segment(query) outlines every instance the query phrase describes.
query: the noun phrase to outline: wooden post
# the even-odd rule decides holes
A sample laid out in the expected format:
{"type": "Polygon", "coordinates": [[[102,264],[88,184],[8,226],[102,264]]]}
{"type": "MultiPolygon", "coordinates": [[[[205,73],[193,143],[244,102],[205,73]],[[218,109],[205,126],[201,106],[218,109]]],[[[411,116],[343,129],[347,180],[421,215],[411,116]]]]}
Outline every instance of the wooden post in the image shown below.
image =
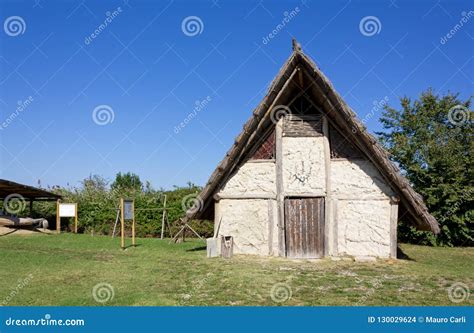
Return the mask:
{"type": "Polygon", "coordinates": [[[283,123],[284,119],[280,119],[276,125],[275,133],[276,173],[277,209],[278,213],[277,217],[278,235],[278,240],[279,248],[278,252],[279,256],[284,257],[286,256],[285,231],[284,208],[284,190],[283,186],[282,153],[282,147],[283,123]]]}
{"type": "Polygon", "coordinates": [[[124,200],[122,197],[120,200],[121,222],[121,248],[124,249],[125,247],[125,239],[124,230],[125,232],[124,223],[124,200]]]}
{"type": "Polygon", "coordinates": [[[32,197],[29,202],[29,211],[30,217],[34,217],[32,216],[33,214],[33,201],[34,201],[32,197]]]}
{"type": "Polygon", "coordinates": [[[398,212],[398,208],[399,198],[393,197],[392,196],[390,203],[391,207],[390,212],[390,257],[394,259],[397,259],[397,234],[398,212]]]}
{"type": "Polygon", "coordinates": [[[56,203],[56,231],[59,235],[60,231],[60,218],[59,211],[60,199],[58,199],[56,203]]]}
{"type": "Polygon", "coordinates": [[[164,195],[164,204],[163,209],[162,224],[161,235],[161,239],[164,239],[165,220],[166,208],[166,203],[167,197],[168,196],[164,195]]]}
{"type": "Polygon", "coordinates": [[[132,246],[136,247],[135,236],[135,220],[134,205],[134,201],[132,201],[132,246]]]}
{"type": "Polygon", "coordinates": [[[324,228],[324,256],[332,255],[332,245],[330,237],[330,230],[333,224],[338,222],[331,220],[331,168],[330,161],[331,155],[329,139],[329,127],[328,120],[325,114],[322,119],[322,128],[324,136],[324,142],[323,140],[324,148],[325,174],[325,182],[326,192],[325,205],[324,228]]]}
{"type": "Polygon", "coordinates": [[[78,229],[78,205],[79,204],[75,203],[75,216],[74,227],[74,231],[77,235],[78,229]]]}

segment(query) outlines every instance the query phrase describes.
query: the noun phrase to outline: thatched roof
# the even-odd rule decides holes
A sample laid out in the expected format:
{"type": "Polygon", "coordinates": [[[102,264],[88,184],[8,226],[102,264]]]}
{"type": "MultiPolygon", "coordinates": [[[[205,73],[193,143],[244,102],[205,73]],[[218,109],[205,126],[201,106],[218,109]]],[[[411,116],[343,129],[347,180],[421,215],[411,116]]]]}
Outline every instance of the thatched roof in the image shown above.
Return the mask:
{"type": "Polygon", "coordinates": [[[293,52],[285,63],[272,83],[267,94],[262,101],[256,108],[232,146],[210,177],[208,182],[198,197],[199,206],[187,211],[187,219],[212,219],[214,214],[214,195],[234,171],[241,165],[252,146],[261,136],[263,130],[271,124],[269,120],[271,112],[274,106],[282,104],[289,99],[292,94],[304,91],[304,94],[317,101],[323,107],[323,111],[332,125],[337,126],[347,139],[364,153],[367,159],[371,161],[398,195],[400,199],[400,212],[399,217],[411,221],[418,229],[439,233],[440,229],[436,220],[428,211],[421,196],[412,188],[406,178],[402,176],[397,166],[389,160],[389,154],[365,128],[356,115],[336,91],[328,79],[308,56],[302,52],[301,48],[297,42],[293,40],[293,52]]]}

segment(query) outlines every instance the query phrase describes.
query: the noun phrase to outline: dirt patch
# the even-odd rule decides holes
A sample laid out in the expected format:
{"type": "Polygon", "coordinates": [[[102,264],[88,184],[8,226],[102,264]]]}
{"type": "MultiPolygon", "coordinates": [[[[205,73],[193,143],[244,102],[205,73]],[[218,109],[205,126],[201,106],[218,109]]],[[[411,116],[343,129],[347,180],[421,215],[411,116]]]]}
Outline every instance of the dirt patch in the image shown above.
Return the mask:
{"type": "Polygon", "coordinates": [[[2,226],[0,226],[0,236],[15,235],[21,235],[44,234],[50,234],[55,232],[53,231],[48,229],[38,228],[32,230],[28,229],[10,228],[2,226]]]}

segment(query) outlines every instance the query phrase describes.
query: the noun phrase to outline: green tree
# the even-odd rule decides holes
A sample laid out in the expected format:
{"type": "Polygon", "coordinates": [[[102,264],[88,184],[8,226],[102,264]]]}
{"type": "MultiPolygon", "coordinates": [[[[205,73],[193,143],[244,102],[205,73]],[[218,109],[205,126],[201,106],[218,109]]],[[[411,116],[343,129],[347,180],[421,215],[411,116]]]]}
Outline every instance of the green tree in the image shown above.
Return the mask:
{"type": "Polygon", "coordinates": [[[470,109],[472,97],[465,101],[461,101],[458,94],[437,95],[430,89],[421,94],[420,99],[413,101],[408,97],[401,98],[401,110],[386,106],[381,119],[385,132],[377,133],[382,142],[392,155],[392,160],[397,163],[416,191],[422,195],[429,210],[438,221],[442,231],[436,238],[430,233],[417,231],[403,221],[399,227],[399,238],[403,241],[425,244],[453,246],[472,246],[474,238],[473,227],[474,208],[473,197],[474,181],[473,154],[474,150],[472,113],[470,109]]]}
{"type": "Polygon", "coordinates": [[[112,190],[119,192],[120,191],[127,191],[125,192],[134,191],[139,192],[143,190],[143,185],[141,181],[139,176],[133,173],[129,172],[123,174],[120,172],[118,172],[115,179],[111,186],[112,190]]]}

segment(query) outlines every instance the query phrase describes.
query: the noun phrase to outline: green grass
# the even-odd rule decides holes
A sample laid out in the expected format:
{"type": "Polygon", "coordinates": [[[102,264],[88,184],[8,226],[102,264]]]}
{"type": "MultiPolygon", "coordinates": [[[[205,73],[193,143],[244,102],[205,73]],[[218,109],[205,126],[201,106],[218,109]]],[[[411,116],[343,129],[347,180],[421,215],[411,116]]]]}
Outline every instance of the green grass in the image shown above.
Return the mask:
{"type": "Polygon", "coordinates": [[[472,290],[474,279],[474,248],[437,248],[408,245],[402,245],[402,249],[413,260],[381,261],[369,263],[323,260],[313,261],[247,256],[237,256],[230,260],[220,258],[206,259],[204,242],[195,240],[180,244],[169,244],[168,240],[138,239],[139,246],[122,251],[119,247],[119,239],[98,236],[64,234],[60,235],[0,236],[0,305],[3,301],[8,305],[103,305],[94,300],[92,293],[93,287],[99,283],[107,283],[114,287],[114,297],[104,305],[474,305],[473,296],[460,303],[450,302],[447,289],[454,283],[464,283],[472,290]],[[291,289],[292,296],[284,302],[278,303],[271,299],[271,289],[278,283],[283,283],[291,289]],[[32,277],[29,282],[21,284],[28,276],[32,277]]]}

